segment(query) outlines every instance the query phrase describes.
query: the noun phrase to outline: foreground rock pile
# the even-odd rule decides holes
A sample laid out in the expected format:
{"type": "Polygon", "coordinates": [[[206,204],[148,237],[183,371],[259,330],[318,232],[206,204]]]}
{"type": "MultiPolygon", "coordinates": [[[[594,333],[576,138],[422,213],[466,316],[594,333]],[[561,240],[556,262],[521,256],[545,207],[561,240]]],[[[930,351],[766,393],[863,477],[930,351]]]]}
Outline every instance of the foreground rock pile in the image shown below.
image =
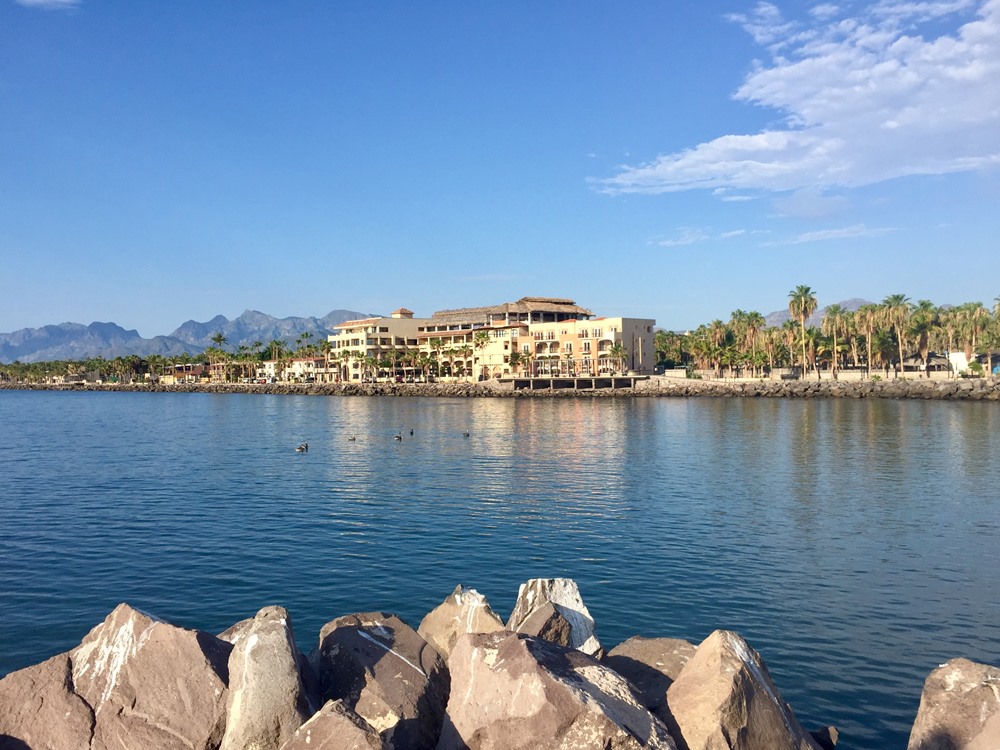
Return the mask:
{"type": "MultiPolygon", "coordinates": [[[[391,613],[355,613],[327,622],[308,657],[298,651],[287,611],[271,606],[217,635],[175,627],[122,603],[73,650],[0,679],[0,750],[60,750],[128,748],[182,748],[198,750],[507,750],[550,749],[811,750],[834,747],[838,734],[833,727],[806,733],[781,697],[759,655],[736,632],[716,631],[697,646],[674,638],[632,638],[606,653],[573,580],[536,578],[521,586],[514,612],[505,624],[477,591],[459,586],[414,629],[391,613]]],[[[1000,748],[1000,669],[957,659],[932,672],[926,684],[908,750],[1000,748]]]]}

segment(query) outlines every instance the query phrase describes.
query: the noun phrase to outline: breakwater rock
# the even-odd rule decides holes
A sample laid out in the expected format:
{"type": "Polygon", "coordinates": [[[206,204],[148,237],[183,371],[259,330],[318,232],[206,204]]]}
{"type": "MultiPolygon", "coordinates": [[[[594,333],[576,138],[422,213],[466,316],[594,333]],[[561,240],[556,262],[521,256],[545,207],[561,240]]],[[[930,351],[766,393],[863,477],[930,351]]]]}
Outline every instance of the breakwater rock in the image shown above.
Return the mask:
{"type": "MultiPolygon", "coordinates": [[[[102,391],[190,393],[231,393],[292,395],[334,396],[452,397],[575,398],[667,397],[780,398],[806,399],[823,398],[1000,401],[1000,378],[931,380],[905,378],[882,380],[703,380],[653,376],[646,379],[637,379],[633,388],[515,388],[511,381],[436,383],[415,383],[243,384],[228,383],[159,385],[155,384],[75,384],[71,385],[0,382],[0,388],[21,390],[102,391]]],[[[544,386],[545,379],[538,379],[535,384],[544,386]]]]}
{"type": "MultiPolygon", "coordinates": [[[[535,579],[521,585],[515,607],[506,625],[478,592],[459,585],[416,629],[388,612],[365,612],[336,617],[323,626],[308,656],[297,647],[289,614],[282,607],[270,606],[218,635],[177,627],[121,603],[76,648],[0,679],[0,750],[62,750],[124,748],[219,750],[536,750],[641,749],[815,750],[834,747],[838,738],[833,726],[806,732],[782,698],[759,654],[737,633],[718,629],[697,646],[675,638],[632,638],[607,652],[597,639],[595,625],[573,580],[535,579]]],[[[1000,669],[957,659],[934,671],[927,680],[907,750],[994,748],[1000,745],[1000,669]]]]}

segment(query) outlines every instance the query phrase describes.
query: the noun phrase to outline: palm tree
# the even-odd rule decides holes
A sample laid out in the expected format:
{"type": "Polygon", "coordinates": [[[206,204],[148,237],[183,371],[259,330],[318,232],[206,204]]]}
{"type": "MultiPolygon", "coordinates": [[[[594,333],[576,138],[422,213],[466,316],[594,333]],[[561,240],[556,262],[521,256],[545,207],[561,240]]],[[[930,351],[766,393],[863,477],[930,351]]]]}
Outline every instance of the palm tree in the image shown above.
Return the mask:
{"type": "Polygon", "coordinates": [[[918,300],[911,313],[908,331],[909,336],[914,340],[919,355],[923,362],[924,373],[929,378],[928,362],[930,347],[930,342],[935,332],[940,326],[940,315],[937,307],[930,300],[918,300]]]}
{"type": "MultiPolygon", "coordinates": [[[[489,346],[491,339],[489,332],[481,330],[475,333],[473,339],[473,346],[477,352],[477,356],[473,364],[480,359],[483,351],[489,346]]],[[[483,379],[486,379],[486,368],[482,366],[480,373],[483,379]]]]}
{"type": "Polygon", "coordinates": [[[882,312],[883,320],[890,330],[895,332],[899,357],[899,374],[901,375],[904,369],[904,351],[906,327],[909,321],[911,306],[908,298],[902,294],[894,294],[885,298],[882,303],[882,312]]]}
{"type": "MultiPolygon", "coordinates": [[[[805,324],[806,320],[816,309],[818,303],[815,294],[809,286],[799,285],[789,293],[789,304],[788,308],[791,315],[799,320],[802,346],[802,376],[805,377],[807,368],[806,359],[806,335],[805,324]]],[[[817,367],[817,379],[821,377],[817,367]]]]}
{"type": "Polygon", "coordinates": [[[625,369],[625,365],[628,355],[627,349],[621,341],[616,341],[609,350],[609,357],[617,363],[618,370],[624,373],[625,369]]]}
{"type": "Polygon", "coordinates": [[[878,305],[872,304],[867,304],[862,306],[856,311],[855,316],[859,331],[863,331],[866,341],[866,367],[870,370],[873,365],[873,353],[875,333],[880,323],[880,309],[878,305]]]}
{"type": "Polygon", "coordinates": [[[467,366],[469,358],[473,356],[474,348],[467,344],[465,344],[457,348],[457,354],[462,357],[462,368],[468,378],[474,368],[467,366]]]}
{"type": "Polygon", "coordinates": [[[821,325],[821,329],[824,335],[828,335],[832,337],[833,350],[832,367],[832,376],[835,381],[838,376],[838,335],[842,334],[846,332],[846,316],[847,312],[840,304],[833,304],[826,307],[821,325]]]}

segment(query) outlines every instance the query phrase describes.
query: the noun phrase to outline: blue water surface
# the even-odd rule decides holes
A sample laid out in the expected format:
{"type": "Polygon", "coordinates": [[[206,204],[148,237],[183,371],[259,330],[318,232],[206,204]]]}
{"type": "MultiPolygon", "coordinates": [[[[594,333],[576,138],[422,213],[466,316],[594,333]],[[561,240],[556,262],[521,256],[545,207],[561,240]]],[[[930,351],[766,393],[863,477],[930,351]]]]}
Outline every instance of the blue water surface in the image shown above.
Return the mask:
{"type": "Polygon", "coordinates": [[[717,627],[737,630],[761,653],[783,695],[807,729],[834,723],[841,731],[841,748],[904,748],[925,676],[942,661],[958,656],[1000,664],[1000,404],[913,401],[710,399],[475,399],[136,393],[0,391],[0,675],[73,647],[122,600],[180,625],[216,632],[272,603],[291,611],[300,648],[310,650],[323,623],[341,614],[370,610],[394,611],[414,626],[459,583],[476,587],[505,618],[521,582],[533,577],[567,576],[576,579],[607,648],[633,635],[683,637],[697,643],[717,627]],[[293,450],[308,440],[308,454],[293,450]]]}

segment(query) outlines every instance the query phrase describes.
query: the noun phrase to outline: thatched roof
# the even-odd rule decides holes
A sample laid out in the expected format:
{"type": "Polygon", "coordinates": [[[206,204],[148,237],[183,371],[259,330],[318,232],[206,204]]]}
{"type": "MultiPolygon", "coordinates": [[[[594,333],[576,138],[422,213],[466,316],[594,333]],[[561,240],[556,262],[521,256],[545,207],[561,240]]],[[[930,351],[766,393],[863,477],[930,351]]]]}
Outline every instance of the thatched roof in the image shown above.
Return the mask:
{"type": "Polygon", "coordinates": [[[489,316],[500,317],[509,314],[548,313],[559,313],[572,316],[591,317],[593,312],[576,305],[575,301],[565,298],[539,297],[525,296],[515,302],[509,302],[494,306],[467,308],[438,311],[431,316],[435,319],[449,319],[478,322],[485,322],[489,316]]]}

